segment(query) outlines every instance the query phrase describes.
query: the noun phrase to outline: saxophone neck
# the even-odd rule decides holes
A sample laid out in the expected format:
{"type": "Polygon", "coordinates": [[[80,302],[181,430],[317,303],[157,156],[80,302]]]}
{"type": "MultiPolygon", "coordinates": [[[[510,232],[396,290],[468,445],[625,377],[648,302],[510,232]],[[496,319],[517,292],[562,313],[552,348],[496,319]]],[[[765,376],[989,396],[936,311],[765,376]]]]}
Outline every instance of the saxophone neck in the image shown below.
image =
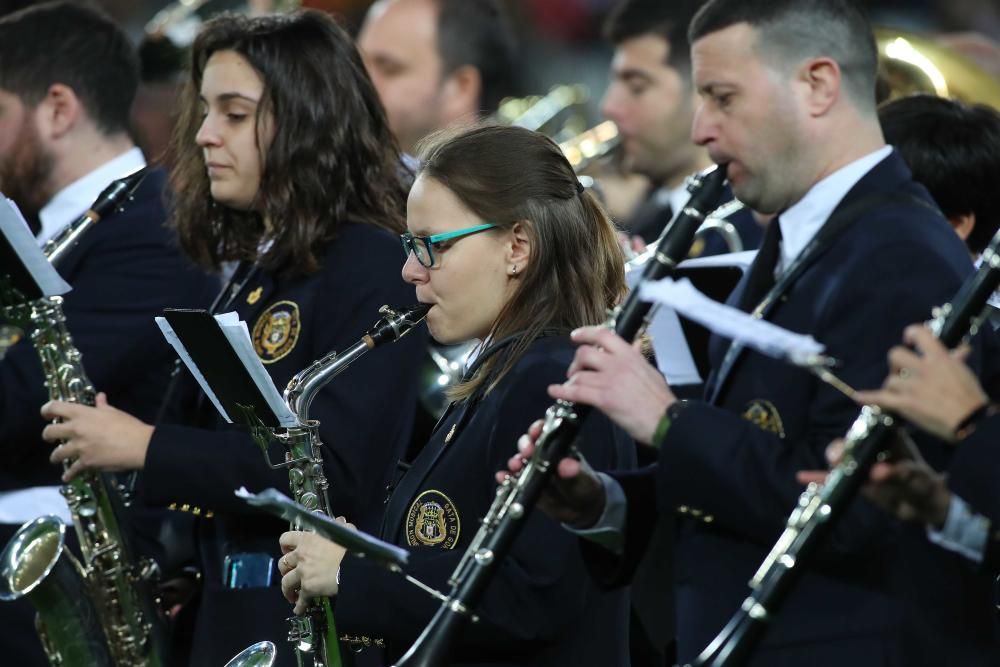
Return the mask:
{"type": "Polygon", "coordinates": [[[424,304],[418,304],[404,309],[395,309],[383,305],[378,312],[383,315],[354,345],[342,352],[331,352],[296,375],[288,384],[283,394],[284,401],[303,424],[309,420],[309,410],[316,393],[335,377],[368,351],[383,344],[398,340],[422,321],[431,306],[424,304]]]}

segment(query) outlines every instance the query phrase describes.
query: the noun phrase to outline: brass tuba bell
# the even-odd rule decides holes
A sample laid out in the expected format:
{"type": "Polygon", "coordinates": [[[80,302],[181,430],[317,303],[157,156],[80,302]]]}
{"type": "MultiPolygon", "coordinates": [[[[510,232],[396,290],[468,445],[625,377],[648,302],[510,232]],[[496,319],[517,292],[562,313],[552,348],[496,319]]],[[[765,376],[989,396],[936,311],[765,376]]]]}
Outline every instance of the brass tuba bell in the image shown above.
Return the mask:
{"type": "Polygon", "coordinates": [[[1000,83],[976,63],[953,49],[937,43],[930,37],[882,27],[874,29],[879,57],[879,77],[884,99],[892,99],[915,93],[928,93],[969,103],[985,104],[1000,110],[1000,83]]]}

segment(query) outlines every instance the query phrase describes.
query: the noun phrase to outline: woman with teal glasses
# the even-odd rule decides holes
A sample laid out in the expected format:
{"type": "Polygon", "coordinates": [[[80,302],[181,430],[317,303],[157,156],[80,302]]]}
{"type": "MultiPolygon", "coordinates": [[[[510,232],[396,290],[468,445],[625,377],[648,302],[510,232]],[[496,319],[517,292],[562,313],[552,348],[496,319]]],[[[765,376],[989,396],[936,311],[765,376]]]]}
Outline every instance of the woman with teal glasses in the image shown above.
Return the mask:
{"type": "MultiPolygon", "coordinates": [[[[601,321],[624,293],[623,259],[611,222],[589,193],[584,192],[557,146],[540,134],[517,128],[490,126],[440,138],[427,148],[407,203],[407,232],[401,236],[407,259],[401,274],[416,289],[416,300],[432,305],[426,319],[432,335],[441,343],[484,341],[462,383],[450,390],[452,401],[428,442],[390,491],[379,537],[411,551],[411,575],[442,591],[495,496],[494,471],[504,466],[525,428],[551,405],[546,386],[563,381],[574,351],[567,334],[576,327],[601,321]]],[[[626,593],[600,593],[586,576],[574,537],[540,512],[527,519],[524,530],[477,610],[479,622],[468,625],[450,665],[628,665],[626,593]]],[[[283,535],[282,588],[298,610],[310,596],[334,595],[338,628],[384,646],[385,655],[373,656],[371,664],[391,664],[411,645],[440,604],[401,578],[355,558],[344,559],[343,549],[313,534],[291,532],[283,535]]],[[[634,444],[597,413],[584,426],[579,446],[592,465],[626,469],[634,464],[634,444]]]]}

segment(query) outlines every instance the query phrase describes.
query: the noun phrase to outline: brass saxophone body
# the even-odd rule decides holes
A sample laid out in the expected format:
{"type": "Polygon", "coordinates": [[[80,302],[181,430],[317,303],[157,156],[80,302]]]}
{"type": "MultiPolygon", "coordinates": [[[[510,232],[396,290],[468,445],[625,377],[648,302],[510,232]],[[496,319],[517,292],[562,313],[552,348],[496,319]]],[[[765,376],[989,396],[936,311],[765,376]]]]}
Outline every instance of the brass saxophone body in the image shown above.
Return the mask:
{"type": "MultiPolygon", "coordinates": [[[[152,561],[135,561],[121,523],[123,503],[111,475],[89,471],[78,476],[62,487],[80,544],[82,559],[78,560],[63,545],[65,526],[56,516],[41,517],[22,526],[0,556],[0,600],[30,599],[38,611],[37,626],[49,662],[55,667],[158,667],[164,663],[158,611],[148,583],[157,570],[152,561]]],[[[50,399],[93,406],[97,394],[83,367],[82,357],[67,329],[60,296],[27,301],[8,287],[0,297],[5,317],[28,330],[40,360],[50,399]]],[[[60,257],[77,242],[82,232],[127,199],[142,180],[141,172],[112,183],[97,200],[92,208],[43,249],[49,260],[60,257]]]]}
{"type": "MultiPolygon", "coordinates": [[[[323,468],[322,447],[318,421],[309,418],[309,410],[316,393],[359,358],[379,345],[396,341],[420,323],[430,308],[424,303],[396,311],[384,305],[379,311],[383,316],[357,343],[342,352],[332,352],[316,361],[293,377],[282,394],[285,402],[298,418],[300,426],[269,429],[258,423],[250,426],[251,435],[263,452],[270,467],[288,469],[292,498],[309,510],[333,517],[328,496],[329,484],[323,468]],[[272,441],[280,444],[285,452],[285,461],[272,463],[268,450],[272,441]]],[[[333,627],[329,599],[316,599],[303,615],[289,617],[289,641],[295,649],[299,667],[324,667],[339,663],[339,647],[333,627]]],[[[301,526],[292,523],[291,530],[303,530],[301,526]]]]}

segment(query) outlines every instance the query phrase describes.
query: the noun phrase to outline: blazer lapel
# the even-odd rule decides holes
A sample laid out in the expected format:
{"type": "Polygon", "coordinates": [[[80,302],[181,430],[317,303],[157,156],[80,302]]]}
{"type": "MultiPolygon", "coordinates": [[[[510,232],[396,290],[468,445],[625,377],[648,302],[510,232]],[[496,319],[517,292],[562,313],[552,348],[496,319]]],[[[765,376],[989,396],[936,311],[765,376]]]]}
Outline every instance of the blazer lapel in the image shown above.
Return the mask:
{"type": "Polygon", "coordinates": [[[474,411],[474,406],[467,401],[459,406],[452,405],[442,417],[429,442],[421,451],[400,480],[393,491],[386,509],[381,538],[393,541],[402,527],[402,521],[422,483],[451,446],[451,442],[457,438],[462,427],[474,411]]]}
{"type": "MultiPolygon", "coordinates": [[[[893,189],[911,177],[900,156],[892,153],[859,180],[838,205],[813,239],[779,278],[775,286],[754,309],[753,314],[765,320],[772,314],[777,305],[798,281],[802,274],[818,261],[835,242],[839,235],[857,220],[865,212],[883,205],[907,203],[927,207],[929,203],[922,198],[893,189]]],[[[734,367],[742,356],[744,349],[741,343],[732,342],[714,378],[714,382],[705,390],[710,404],[717,402],[734,367]]],[[[746,287],[746,277],[734,291],[731,303],[737,303],[746,287]]]]}

